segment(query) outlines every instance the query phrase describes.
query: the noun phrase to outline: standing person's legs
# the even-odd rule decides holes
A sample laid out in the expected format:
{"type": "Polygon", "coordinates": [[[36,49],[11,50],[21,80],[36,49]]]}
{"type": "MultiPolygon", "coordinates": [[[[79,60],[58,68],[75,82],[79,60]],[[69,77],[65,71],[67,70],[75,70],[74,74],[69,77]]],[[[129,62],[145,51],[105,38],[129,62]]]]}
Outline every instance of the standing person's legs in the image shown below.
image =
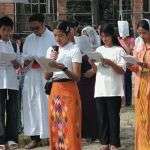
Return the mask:
{"type": "Polygon", "coordinates": [[[6,122],[6,139],[8,142],[9,146],[14,145],[12,146],[16,146],[16,143],[18,143],[18,132],[17,128],[18,129],[17,125],[18,119],[18,101],[17,103],[18,95],[18,91],[16,90],[8,90],[9,99],[6,102],[6,113],[7,117],[6,122]]]}
{"type": "Polygon", "coordinates": [[[31,141],[27,146],[26,144],[25,149],[32,149],[36,147],[37,147],[39,141],[40,142],[41,141],[40,136],[36,135],[38,136],[30,136],[31,140],[31,141]]]}
{"type": "Polygon", "coordinates": [[[96,98],[96,102],[97,114],[98,125],[99,131],[99,138],[101,143],[105,149],[107,149],[109,144],[109,124],[108,115],[107,108],[107,104],[106,100],[108,100],[104,97],[100,97],[102,98],[96,98]]]}
{"type": "Polygon", "coordinates": [[[6,103],[5,105],[6,99],[6,90],[4,89],[0,89],[0,145],[5,145],[6,144],[5,135],[5,111],[6,103]]]}
{"type": "Polygon", "coordinates": [[[126,103],[125,104],[126,106],[130,106],[132,103],[132,75],[131,71],[127,70],[124,76],[125,79],[124,80],[125,84],[124,82],[125,86],[125,97],[126,103]]]}
{"type": "Polygon", "coordinates": [[[120,147],[120,115],[121,101],[121,97],[110,97],[107,101],[107,107],[109,119],[109,127],[110,141],[110,145],[111,145],[117,148],[118,147],[120,147]]]}
{"type": "Polygon", "coordinates": [[[40,136],[31,136],[31,140],[36,142],[40,142],[41,141],[40,136]]]}

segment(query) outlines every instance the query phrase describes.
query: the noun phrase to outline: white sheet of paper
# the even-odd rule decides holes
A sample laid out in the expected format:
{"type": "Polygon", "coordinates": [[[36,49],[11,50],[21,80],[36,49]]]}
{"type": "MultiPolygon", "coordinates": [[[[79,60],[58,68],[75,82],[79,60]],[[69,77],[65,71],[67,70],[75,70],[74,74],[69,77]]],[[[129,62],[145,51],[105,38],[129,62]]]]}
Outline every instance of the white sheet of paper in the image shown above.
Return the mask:
{"type": "Polygon", "coordinates": [[[7,53],[0,52],[0,62],[3,62],[8,63],[16,59],[17,58],[15,54],[7,53]]]}
{"type": "Polygon", "coordinates": [[[128,55],[124,55],[126,56],[122,56],[127,63],[133,64],[137,64],[139,62],[134,56],[128,55]]]}
{"type": "Polygon", "coordinates": [[[118,28],[120,37],[125,37],[129,36],[129,25],[127,21],[118,21],[118,28]]]}
{"type": "Polygon", "coordinates": [[[56,72],[61,70],[59,69],[58,69],[54,66],[57,64],[53,61],[44,57],[39,57],[41,58],[35,57],[35,59],[40,65],[43,71],[50,72],[56,72]]]}
{"type": "Polygon", "coordinates": [[[103,58],[102,54],[97,52],[88,52],[90,53],[86,53],[90,59],[94,60],[96,62],[101,62],[103,58]]]}

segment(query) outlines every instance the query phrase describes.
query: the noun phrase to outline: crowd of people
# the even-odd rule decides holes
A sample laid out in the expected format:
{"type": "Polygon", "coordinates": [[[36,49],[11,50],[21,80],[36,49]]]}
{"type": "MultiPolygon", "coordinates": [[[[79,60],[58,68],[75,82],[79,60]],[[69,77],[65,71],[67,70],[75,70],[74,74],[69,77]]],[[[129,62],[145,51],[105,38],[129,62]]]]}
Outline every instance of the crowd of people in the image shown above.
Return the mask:
{"type": "Polygon", "coordinates": [[[136,38],[130,34],[118,34],[112,25],[106,24],[99,26],[97,30],[90,26],[86,26],[81,29],[78,22],[64,21],[60,21],[54,29],[49,30],[45,24],[44,17],[42,14],[34,14],[29,19],[29,25],[32,33],[26,37],[24,43],[20,36],[16,34],[12,37],[11,34],[13,30],[13,22],[9,17],[5,16],[0,18],[0,55],[4,53],[16,55],[16,59],[10,61],[0,60],[0,149],[18,149],[18,134],[23,134],[31,138],[30,142],[25,147],[25,149],[31,149],[36,148],[43,139],[49,139],[50,150],[81,150],[83,142],[91,143],[97,140],[101,143],[100,150],[117,150],[121,147],[120,136],[120,110],[123,102],[126,107],[132,105],[132,97],[134,97],[135,115],[135,150],[150,150],[150,73],[150,20],[146,19],[139,20],[137,27],[137,32],[140,36],[136,38]],[[41,65],[37,62],[36,58],[41,58],[43,57],[49,59],[56,71],[42,70],[41,65]],[[130,55],[137,60],[137,64],[128,63],[124,58],[130,55]],[[90,57],[89,54],[94,52],[103,56],[97,61],[90,57]],[[134,86],[134,96],[132,96],[132,83],[134,86]]]}

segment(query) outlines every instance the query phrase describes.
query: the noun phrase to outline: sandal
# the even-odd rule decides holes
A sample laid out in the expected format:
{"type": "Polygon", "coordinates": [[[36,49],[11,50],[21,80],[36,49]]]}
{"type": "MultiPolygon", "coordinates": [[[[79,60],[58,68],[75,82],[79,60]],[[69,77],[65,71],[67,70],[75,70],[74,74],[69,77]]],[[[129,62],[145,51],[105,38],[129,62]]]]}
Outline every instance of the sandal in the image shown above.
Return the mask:
{"type": "Polygon", "coordinates": [[[4,145],[0,145],[0,150],[6,150],[6,146],[4,145]]]}
{"type": "Polygon", "coordinates": [[[12,141],[8,141],[8,146],[9,150],[14,150],[18,148],[18,144],[16,142],[12,141]]]}

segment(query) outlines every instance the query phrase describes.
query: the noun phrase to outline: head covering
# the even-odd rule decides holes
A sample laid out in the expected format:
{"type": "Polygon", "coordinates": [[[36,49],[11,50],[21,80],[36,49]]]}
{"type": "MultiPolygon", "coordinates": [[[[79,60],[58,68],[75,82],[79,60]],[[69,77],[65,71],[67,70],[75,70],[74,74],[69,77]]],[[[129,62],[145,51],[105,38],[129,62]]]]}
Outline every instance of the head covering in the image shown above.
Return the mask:
{"type": "Polygon", "coordinates": [[[126,21],[118,21],[118,28],[120,37],[125,37],[129,36],[129,23],[126,21]]]}
{"type": "Polygon", "coordinates": [[[89,40],[88,36],[84,35],[79,36],[77,37],[78,36],[73,37],[75,38],[75,42],[76,44],[79,48],[81,52],[85,54],[91,51],[92,50],[91,45],[89,41],[89,40]]]}
{"type": "Polygon", "coordinates": [[[95,49],[100,46],[99,42],[100,43],[98,40],[98,35],[94,28],[90,26],[86,26],[88,27],[83,28],[82,32],[81,30],[82,35],[85,34],[88,36],[90,44],[91,44],[91,48],[94,49],[95,49]]]}

